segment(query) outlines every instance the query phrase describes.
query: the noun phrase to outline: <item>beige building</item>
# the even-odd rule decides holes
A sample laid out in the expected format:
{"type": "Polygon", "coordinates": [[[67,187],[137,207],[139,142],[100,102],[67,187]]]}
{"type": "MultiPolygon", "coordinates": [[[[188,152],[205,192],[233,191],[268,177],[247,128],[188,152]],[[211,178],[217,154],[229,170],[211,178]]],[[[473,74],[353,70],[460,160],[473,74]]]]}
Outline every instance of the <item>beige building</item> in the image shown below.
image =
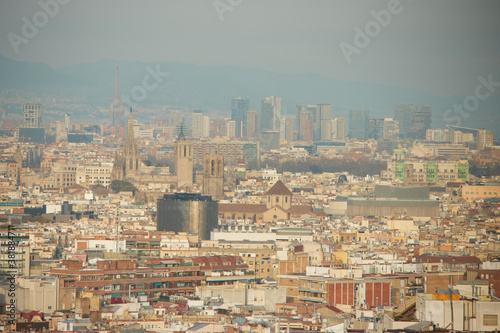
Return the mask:
{"type": "MultiPolygon", "coordinates": [[[[85,165],[85,181],[92,185],[97,185],[99,184],[108,187],[111,182],[111,174],[113,167],[113,163],[107,163],[103,162],[97,164],[89,165],[85,165]]],[[[77,183],[79,183],[78,180],[77,178],[77,183]]]]}
{"type": "Polygon", "coordinates": [[[473,202],[479,200],[490,198],[498,198],[500,194],[500,183],[496,184],[474,185],[463,185],[461,189],[461,194],[463,199],[469,202],[473,202]]]}
{"type": "Polygon", "coordinates": [[[477,139],[477,143],[478,149],[479,151],[484,150],[484,149],[493,147],[493,132],[489,131],[483,129],[478,131],[477,139]]]}
{"type": "Polygon", "coordinates": [[[199,256],[227,255],[240,256],[248,266],[250,270],[254,271],[257,278],[264,278],[269,277],[276,278],[276,275],[278,266],[274,264],[276,260],[275,254],[276,248],[274,241],[250,241],[246,240],[238,241],[230,241],[220,240],[216,241],[202,241],[199,250],[199,256]]]}
{"type": "Polygon", "coordinates": [[[57,310],[58,290],[58,286],[57,279],[52,277],[30,277],[28,278],[19,278],[15,280],[19,284],[16,290],[17,308],[21,310],[28,309],[47,313],[51,313],[57,310]]]}
{"type": "Polygon", "coordinates": [[[391,161],[387,162],[387,170],[381,172],[381,178],[387,180],[394,180],[398,179],[408,184],[417,183],[440,183],[464,181],[469,181],[469,166],[467,160],[457,160],[455,161],[391,161]]]}
{"type": "Polygon", "coordinates": [[[54,177],[54,187],[63,187],[70,186],[76,184],[77,176],[77,165],[72,165],[61,164],[57,165],[54,165],[52,169],[52,173],[54,177]]]}

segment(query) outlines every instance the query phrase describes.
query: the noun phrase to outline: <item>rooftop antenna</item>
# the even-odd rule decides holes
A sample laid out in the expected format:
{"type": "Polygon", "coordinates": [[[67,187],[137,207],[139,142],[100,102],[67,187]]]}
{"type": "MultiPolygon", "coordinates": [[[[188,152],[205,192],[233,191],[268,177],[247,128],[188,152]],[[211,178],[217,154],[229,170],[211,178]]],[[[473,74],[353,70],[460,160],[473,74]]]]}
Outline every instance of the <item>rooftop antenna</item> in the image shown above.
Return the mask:
{"type": "Polygon", "coordinates": [[[119,251],[119,242],[120,222],[121,224],[119,209],[119,204],[117,204],[116,215],[116,253],[120,252],[119,251]]]}
{"type": "Polygon", "coordinates": [[[184,132],[185,126],[182,122],[181,122],[179,126],[178,125],[179,132],[178,137],[178,141],[184,141],[186,140],[184,132]]]}
{"type": "Polygon", "coordinates": [[[119,77],[118,64],[116,64],[115,79],[115,93],[114,100],[117,101],[119,100],[119,77]]]}

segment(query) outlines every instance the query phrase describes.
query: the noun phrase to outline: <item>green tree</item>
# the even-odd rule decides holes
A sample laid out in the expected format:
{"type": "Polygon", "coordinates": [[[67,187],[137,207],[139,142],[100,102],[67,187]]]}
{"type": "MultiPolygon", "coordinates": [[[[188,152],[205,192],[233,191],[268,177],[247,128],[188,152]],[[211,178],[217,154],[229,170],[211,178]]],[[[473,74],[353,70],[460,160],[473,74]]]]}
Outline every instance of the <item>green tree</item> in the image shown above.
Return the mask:
{"type": "Polygon", "coordinates": [[[131,183],[127,181],[117,180],[113,180],[110,186],[112,190],[116,193],[123,191],[132,191],[134,194],[136,190],[137,192],[137,188],[131,183]]]}
{"type": "Polygon", "coordinates": [[[54,259],[61,259],[62,257],[63,248],[60,246],[56,246],[54,253],[54,259]]]}

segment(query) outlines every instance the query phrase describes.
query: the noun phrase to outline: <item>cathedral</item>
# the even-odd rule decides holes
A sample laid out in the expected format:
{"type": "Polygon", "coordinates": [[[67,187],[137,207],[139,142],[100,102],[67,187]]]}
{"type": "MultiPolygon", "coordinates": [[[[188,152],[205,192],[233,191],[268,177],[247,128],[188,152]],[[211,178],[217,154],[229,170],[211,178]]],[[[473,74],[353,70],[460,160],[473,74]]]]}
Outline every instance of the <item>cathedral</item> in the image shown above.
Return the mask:
{"type": "Polygon", "coordinates": [[[121,155],[117,154],[115,158],[113,168],[111,174],[111,181],[116,180],[129,180],[140,175],[143,162],[140,157],[139,151],[134,138],[133,119],[132,112],[132,108],[130,108],[129,120],[128,125],[128,132],[126,140],[123,146],[123,149],[121,155]]]}

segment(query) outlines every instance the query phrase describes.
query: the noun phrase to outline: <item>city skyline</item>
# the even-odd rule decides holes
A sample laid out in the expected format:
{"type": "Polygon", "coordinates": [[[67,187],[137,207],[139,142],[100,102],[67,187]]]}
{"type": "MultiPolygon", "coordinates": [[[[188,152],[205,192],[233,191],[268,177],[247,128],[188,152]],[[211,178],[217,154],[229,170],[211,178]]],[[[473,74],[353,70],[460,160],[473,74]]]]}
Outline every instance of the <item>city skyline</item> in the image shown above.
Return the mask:
{"type": "Polygon", "coordinates": [[[347,0],[105,0],[48,0],[14,1],[0,0],[0,267],[0,315],[2,332],[97,332],[118,333],[196,332],[205,333],[352,332],[375,333],[416,332],[439,333],[500,331],[500,66],[500,1],[485,0],[377,0],[354,2],[347,0]]]}

